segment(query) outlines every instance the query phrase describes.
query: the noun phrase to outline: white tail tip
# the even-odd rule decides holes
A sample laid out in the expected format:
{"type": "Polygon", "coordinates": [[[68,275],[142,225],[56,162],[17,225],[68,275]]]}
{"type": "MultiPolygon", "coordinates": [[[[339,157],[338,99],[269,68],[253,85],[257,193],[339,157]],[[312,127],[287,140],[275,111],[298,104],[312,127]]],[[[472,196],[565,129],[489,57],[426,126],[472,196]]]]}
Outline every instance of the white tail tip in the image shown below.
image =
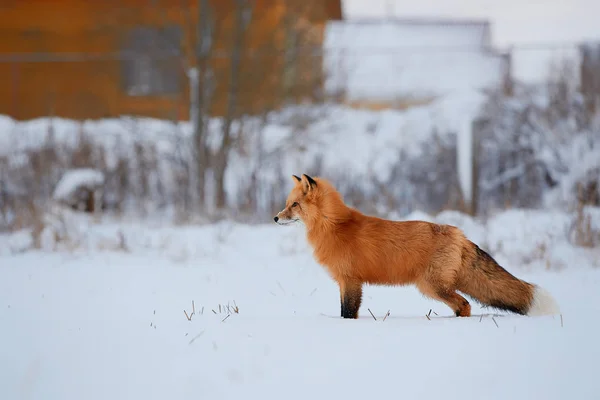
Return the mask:
{"type": "Polygon", "coordinates": [[[533,294],[533,300],[530,308],[526,315],[531,316],[554,315],[560,314],[560,312],[558,305],[554,298],[551,296],[549,292],[539,286],[535,286],[533,294]]]}

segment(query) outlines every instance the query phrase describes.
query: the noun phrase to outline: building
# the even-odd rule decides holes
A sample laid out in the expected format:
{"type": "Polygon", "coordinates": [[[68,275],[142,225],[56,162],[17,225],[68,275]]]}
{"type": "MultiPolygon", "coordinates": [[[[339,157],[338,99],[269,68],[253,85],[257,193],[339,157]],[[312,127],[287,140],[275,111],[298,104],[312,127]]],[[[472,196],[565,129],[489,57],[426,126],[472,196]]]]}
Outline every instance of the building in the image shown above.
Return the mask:
{"type": "Polygon", "coordinates": [[[321,47],[326,21],[342,19],[341,0],[111,0],[97,1],[75,0],[4,0],[0,6],[0,75],[4,83],[0,86],[0,113],[20,120],[48,116],[79,119],[115,117],[129,115],[181,120],[190,119],[190,105],[194,96],[195,71],[201,71],[202,97],[207,114],[218,116],[232,110],[230,99],[235,96],[235,114],[256,114],[275,108],[288,101],[298,101],[320,95],[318,88],[322,81],[320,56],[299,57],[297,49],[321,47]]]}
{"type": "Polygon", "coordinates": [[[420,104],[442,95],[461,90],[482,89],[500,84],[507,70],[507,58],[491,50],[490,27],[488,21],[467,20],[406,19],[385,19],[342,21],[331,21],[327,24],[325,41],[327,88],[328,94],[338,93],[346,102],[372,107],[382,107],[420,104]]]}

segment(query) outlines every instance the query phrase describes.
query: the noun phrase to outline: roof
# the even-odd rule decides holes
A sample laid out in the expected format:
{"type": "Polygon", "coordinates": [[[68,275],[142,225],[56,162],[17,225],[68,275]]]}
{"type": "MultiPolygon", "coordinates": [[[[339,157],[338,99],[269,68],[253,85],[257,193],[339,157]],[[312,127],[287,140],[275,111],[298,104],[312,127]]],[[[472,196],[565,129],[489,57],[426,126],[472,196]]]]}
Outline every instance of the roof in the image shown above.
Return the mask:
{"type": "Polygon", "coordinates": [[[490,24],[489,20],[485,19],[468,19],[427,17],[387,17],[385,18],[356,18],[348,19],[344,22],[352,24],[374,24],[378,25],[384,22],[391,22],[396,24],[409,25],[442,25],[485,26],[489,26],[490,24]]]}

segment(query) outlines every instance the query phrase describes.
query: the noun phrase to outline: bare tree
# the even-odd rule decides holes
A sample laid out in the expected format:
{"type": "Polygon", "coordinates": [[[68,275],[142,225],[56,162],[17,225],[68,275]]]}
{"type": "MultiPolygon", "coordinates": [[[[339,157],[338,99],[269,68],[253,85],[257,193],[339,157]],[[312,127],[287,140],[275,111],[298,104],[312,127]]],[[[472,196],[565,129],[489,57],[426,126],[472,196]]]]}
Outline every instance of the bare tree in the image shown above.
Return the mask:
{"type": "Polygon", "coordinates": [[[210,153],[207,142],[208,130],[209,106],[215,84],[211,81],[210,56],[214,41],[215,23],[216,19],[212,17],[210,6],[207,0],[198,0],[198,25],[196,31],[196,45],[195,52],[196,63],[195,70],[197,77],[196,85],[191,85],[194,92],[192,98],[192,120],[194,129],[195,167],[197,204],[201,208],[205,205],[206,187],[206,173],[210,165],[210,153]]]}
{"type": "MultiPolygon", "coordinates": [[[[182,30],[188,34],[189,52],[179,52],[181,45],[179,37],[175,38],[167,35],[158,35],[158,43],[154,45],[159,48],[164,46],[174,56],[178,58],[180,68],[188,81],[190,92],[190,117],[193,133],[193,162],[187,167],[190,177],[190,191],[189,196],[194,199],[197,208],[204,209],[206,202],[206,182],[207,172],[210,167],[210,152],[208,144],[208,124],[211,105],[215,87],[214,75],[210,64],[216,39],[217,25],[218,21],[215,10],[211,7],[209,0],[196,0],[197,19],[193,18],[192,12],[188,12],[189,1],[181,0],[180,5],[183,15],[184,24],[182,30]]],[[[157,3],[151,2],[155,7],[157,3]]],[[[169,23],[165,19],[165,24],[169,23]]]]}
{"type": "Polygon", "coordinates": [[[216,204],[217,209],[223,209],[226,205],[226,192],[224,186],[224,181],[228,158],[232,145],[232,125],[238,116],[237,113],[237,107],[239,91],[239,80],[241,72],[241,68],[245,34],[252,18],[252,6],[247,0],[235,0],[235,19],[232,49],[230,63],[230,74],[226,108],[222,128],[222,135],[220,145],[216,152],[214,160],[214,170],[216,197],[216,204]]]}
{"type": "MultiPolygon", "coordinates": [[[[254,0],[228,0],[231,21],[217,3],[207,0],[194,0],[196,8],[189,12],[189,1],[181,0],[179,23],[185,33],[186,51],[180,52],[182,36],[164,35],[158,39],[154,47],[158,48],[166,43],[171,56],[179,60],[179,67],[188,81],[190,90],[190,116],[193,134],[190,147],[181,151],[191,153],[187,160],[181,159],[179,171],[187,173],[189,189],[186,194],[197,209],[207,211],[207,206],[212,206],[221,211],[227,207],[228,201],[225,186],[225,177],[232,150],[238,149],[245,142],[238,137],[244,124],[246,114],[267,116],[272,111],[290,100],[295,101],[320,92],[321,74],[320,54],[316,49],[320,44],[319,29],[310,24],[310,13],[318,12],[309,4],[286,4],[284,15],[280,15],[277,24],[269,27],[268,37],[248,44],[250,26],[255,6],[254,0]],[[211,117],[217,109],[222,117],[219,132],[209,132],[209,124],[211,117]],[[261,89],[282,94],[280,96],[260,96],[261,89]],[[273,78],[280,74],[280,79],[273,78]]],[[[165,14],[164,26],[172,24],[165,14]]],[[[185,141],[179,141],[178,146],[185,145],[185,141]]]]}

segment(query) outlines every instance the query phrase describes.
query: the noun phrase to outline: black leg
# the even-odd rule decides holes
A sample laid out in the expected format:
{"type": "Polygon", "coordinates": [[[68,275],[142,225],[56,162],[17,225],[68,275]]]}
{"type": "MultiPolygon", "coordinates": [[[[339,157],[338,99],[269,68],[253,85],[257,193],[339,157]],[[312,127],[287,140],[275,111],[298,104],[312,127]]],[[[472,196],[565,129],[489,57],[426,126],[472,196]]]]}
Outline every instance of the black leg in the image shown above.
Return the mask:
{"type": "Polygon", "coordinates": [[[361,304],[362,298],[362,284],[354,282],[351,283],[345,282],[340,284],[341,314],[342,318],[347,318],[354,319],[358,318],[358,312],[361,304]]]}

